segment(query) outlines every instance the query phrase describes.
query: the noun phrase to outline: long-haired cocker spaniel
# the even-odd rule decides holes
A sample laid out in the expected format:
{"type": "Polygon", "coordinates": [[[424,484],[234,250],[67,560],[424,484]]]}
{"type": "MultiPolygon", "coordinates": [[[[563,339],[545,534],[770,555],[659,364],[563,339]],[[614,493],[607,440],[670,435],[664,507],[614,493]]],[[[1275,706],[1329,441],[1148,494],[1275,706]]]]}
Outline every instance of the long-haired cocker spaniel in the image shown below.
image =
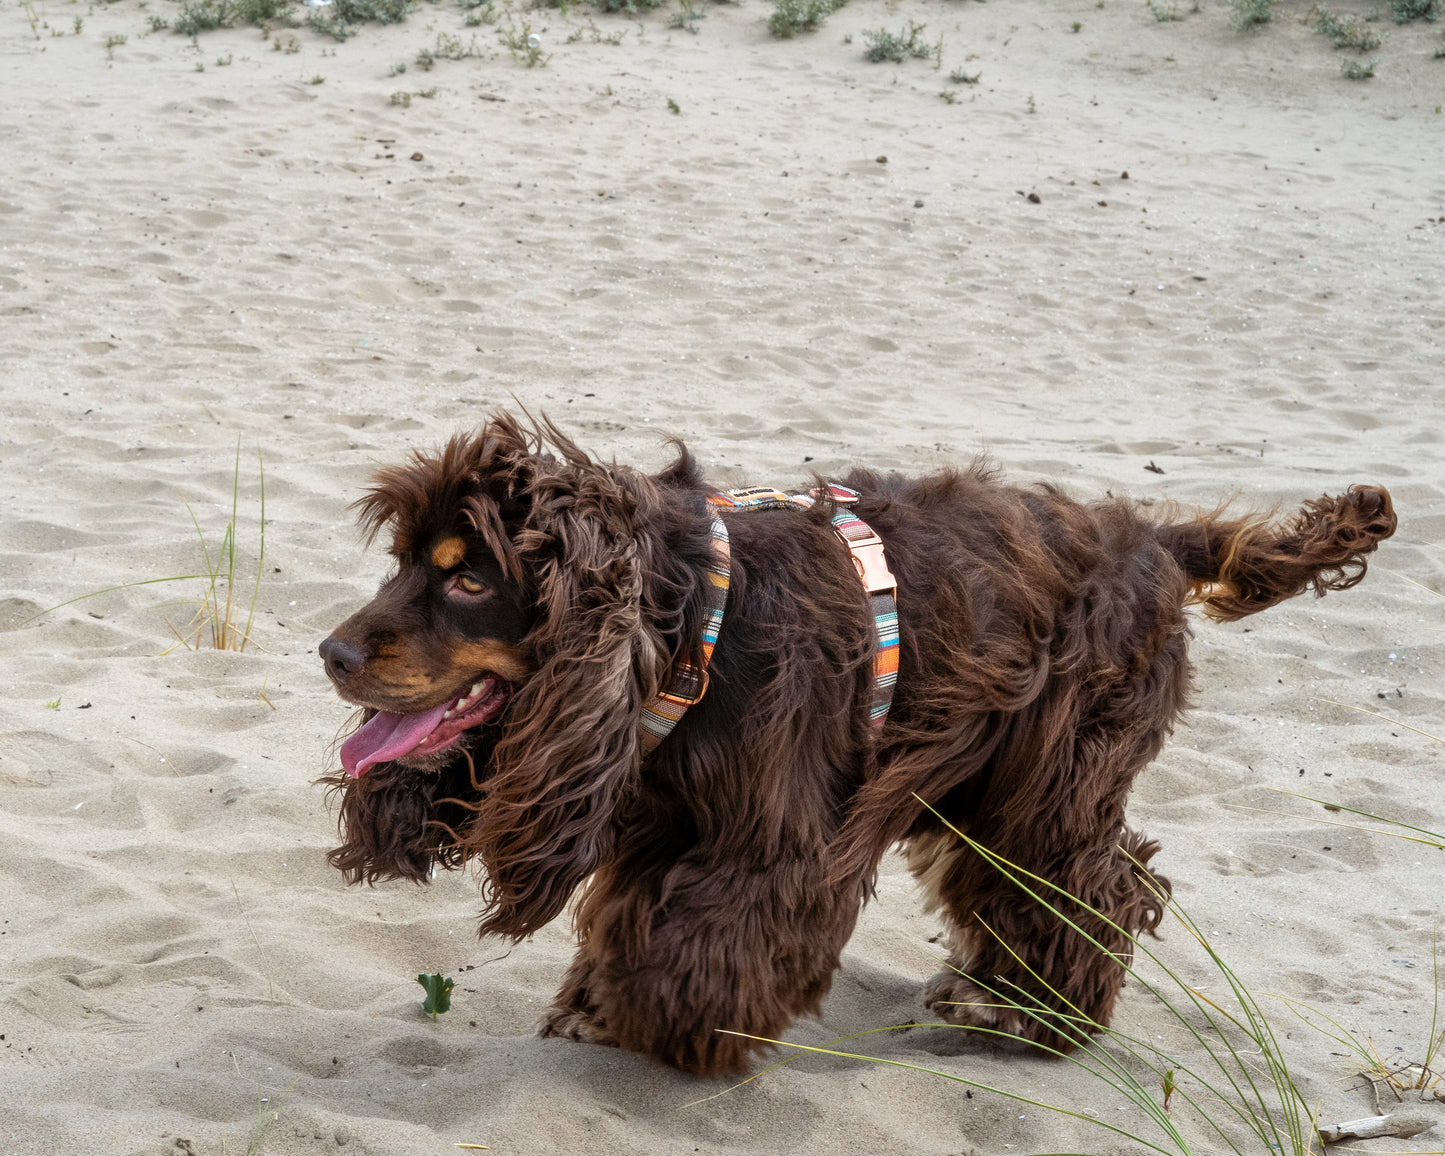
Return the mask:
{"type": "MultiPolygon", "coordinates": [[[[711,492],[686,450],[657,475],[592,459],[548,424],[535,430],[500,415],[476,433],[379,473],[358,506],[368,531],[390,533],[395,572],[320,648],[331,681],[368,719],[342,746],[343,772],[326,779],[340,792],[342,843],[329,857],[348,880],[417,879],[476,859],[485,869],[481,933],[521,939],[558,916],[574,895],[579,947],[541,1033],[633,1049],[697,1074],[738,1072],[757,1043],[721,1030],[775,1038],[798,1014],[817,1012],[885,850],[896,844],[951,932],[949,967],[924,987],[925,1003],[950,1022],[1003,1028],[1066,1050],[1070,1045],[1037,1020],[1004,1011],[968,975],[995,989],[1002,983],[1105,1024],[1124,979],[1122,966],[1020,891],[960,842],[919,799],[994,852],[1066,889],[1130,932],[1154,928],[1169,884],[1143,867],[1158,846],[1124,824],[1131,781],[1157,754],[1188,697],[1187,604],[1219,620],[1239,619],[1311,588],[1318,595],[1358,584],[1368,555],[1397,525],[1388,492],[1372,485],[1313,500],[1284,522],[1210,514],[1161,521],[1118,499],[1081,505],[1049,486],[1011,488],[981,465],[914,479],[857,469],[840,481],[862,494],[853,510],[881,537],[898,589],[899,646],[897,688],[883,727],[869,726],[877,635],[867,594],[830,521],[833,504],[721,512],[731,544],[731,585],[703,696],[650,755],[640,742],[642,707],[681,665],[699,666],[714,536],[711,492]]],[[[1075,913],[1096,939],[1127,962],[1130,942],[1107,922],[1075,913]]]]}

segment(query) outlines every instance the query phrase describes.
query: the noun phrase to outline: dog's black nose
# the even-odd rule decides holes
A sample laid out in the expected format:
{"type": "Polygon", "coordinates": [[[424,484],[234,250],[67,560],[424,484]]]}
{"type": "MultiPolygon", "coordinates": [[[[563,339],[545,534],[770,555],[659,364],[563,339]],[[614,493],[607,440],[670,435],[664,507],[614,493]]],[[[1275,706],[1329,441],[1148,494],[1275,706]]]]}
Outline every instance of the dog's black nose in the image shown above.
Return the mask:
{"type": "Polygon", "coordinates": [[[365,664],[366,656],[359,648],[352,644],[329,636],[320,644],[318,651],[324,663],[328,676],[334,680],[359,673],[365,664]]]}

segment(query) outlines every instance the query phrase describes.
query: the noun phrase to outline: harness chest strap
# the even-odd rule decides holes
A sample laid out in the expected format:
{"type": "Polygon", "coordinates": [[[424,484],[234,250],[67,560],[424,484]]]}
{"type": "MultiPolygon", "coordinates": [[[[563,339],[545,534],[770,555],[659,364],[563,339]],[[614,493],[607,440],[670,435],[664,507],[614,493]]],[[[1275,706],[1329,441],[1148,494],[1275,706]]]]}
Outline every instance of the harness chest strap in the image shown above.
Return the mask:
{"type": "MultiPolygon", "coordinates": [[[[881,727],[886,720],[897,682],[899,635],[896,595],[897,581],[888,566],[883,543],[867,524],[848,509],[861,496],[851,488],[829,483],[828,496],[837,508],[832,518],[834,532],[849,551],[867,595],[877,638],[873,668],[873,692],[869,713],[869,726],[881,727]]],[[[643,705],[640,742],[645,756],[656,749],[690,707],[700,701],[708,688],[707,669],[722,622],[730,579],[730,548],[726,526],[714,512],[710,562],[707,568],[702,664],[700,670],[684,664],[673,671],[667,688],[643,705]]],[[[790,507],[810,507],[821,494],[787,496],[767,486],[718,492],[707,499],[716,507],[743,511],[790,507]]]]}
{"type": "Polygon", "coordinates": [[[725,523],[714,512],[712,516],[710,559],[706,570],[701,665],[698,669],[684,663],[672,670],[667,687],[642,706],[640,743],[644,756],[652,753],[675,727],[689,707],[701,700],[708,687],[707,667],[716,644],[722,622],[730,584],[730,542],[725,523]]]}

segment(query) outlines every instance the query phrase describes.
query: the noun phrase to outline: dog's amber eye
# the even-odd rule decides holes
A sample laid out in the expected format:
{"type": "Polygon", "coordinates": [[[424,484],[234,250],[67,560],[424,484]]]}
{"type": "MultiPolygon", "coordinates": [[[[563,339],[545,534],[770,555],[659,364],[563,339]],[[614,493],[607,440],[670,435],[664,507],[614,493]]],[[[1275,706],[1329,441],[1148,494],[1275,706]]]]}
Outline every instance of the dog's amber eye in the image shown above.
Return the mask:
{"type": "Polygon", "coordinates": [[[469,575],[463,574],[458,576],[457,581],[458,586],[464,591],[470,594],[481,594],[485,589],[484,584],[478,581],[469,575]]]}

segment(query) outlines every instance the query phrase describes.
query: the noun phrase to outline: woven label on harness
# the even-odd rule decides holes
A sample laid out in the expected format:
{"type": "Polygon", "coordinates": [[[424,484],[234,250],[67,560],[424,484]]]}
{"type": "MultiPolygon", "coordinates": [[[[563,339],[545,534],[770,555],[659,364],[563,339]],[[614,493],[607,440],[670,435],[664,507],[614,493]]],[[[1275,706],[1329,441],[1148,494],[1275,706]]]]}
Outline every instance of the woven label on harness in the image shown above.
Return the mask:
{"type": "Polygon", "coordinates": [[[707,496],[707,500],[716,507],[725,509],[746,510],[755,510],[790,507],[796,503],[790,497],[771,487],[749,487],[716,492],[707,496]]]}
{"type": "Polygon", "coordinates": [[[690,706],[701,700],[708,687],[707,668],[717,642],[724,615],[730,582],[730,542],[725,524],[715,513],[712,518],[710,550],[711,560],[706,571],[701,666],[696,668],[684,663],[672,671],[666,687],[642,706],[640,743],[644,756],[651,753],[675,727],[690,706]]]}

